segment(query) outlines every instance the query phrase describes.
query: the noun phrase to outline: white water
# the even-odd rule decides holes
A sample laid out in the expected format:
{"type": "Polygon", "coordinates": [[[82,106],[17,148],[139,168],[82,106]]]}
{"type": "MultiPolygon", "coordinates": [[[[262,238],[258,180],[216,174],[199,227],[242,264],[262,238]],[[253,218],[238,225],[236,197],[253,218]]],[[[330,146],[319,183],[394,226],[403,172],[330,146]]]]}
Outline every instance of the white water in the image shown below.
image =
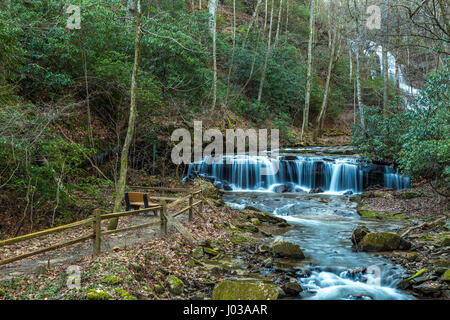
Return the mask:
{"type": "Polygon", "coordinates": [[[187,176],[193,176],[197,175],[208,178],[219,186],[223,188],[227,185],[229,190],[237,191],[282,192],[308,192],[314,189],[320,188],[322,193],[332,194],[359,193],[375,183],[388,188],[401,189],[409,187],[409,179],[401,175],[388,166],[378,166],[365,163],[358,158],[347,156],[321,157],[314,155],[285,155],[273,158],[265,156],[250,156],[246,155],[224,156],[218,159],[207,158],[203,161],[191,164],[188,170],[187,176]],[[263,175],[264,170],[271,173],[267,175],[263,175]]]}

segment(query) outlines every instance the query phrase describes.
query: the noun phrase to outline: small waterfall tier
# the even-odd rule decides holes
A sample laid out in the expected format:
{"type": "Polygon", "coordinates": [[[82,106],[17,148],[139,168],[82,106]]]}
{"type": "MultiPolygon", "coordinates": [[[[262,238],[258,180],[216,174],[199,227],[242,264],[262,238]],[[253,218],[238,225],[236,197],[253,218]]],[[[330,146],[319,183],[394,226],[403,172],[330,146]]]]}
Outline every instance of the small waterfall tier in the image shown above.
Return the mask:
{"type": "Polygon", "coordinates": [[[403,176],[389,166],[372,164],[355,157],[329,157],[286,155],[281,155],[277,157],[241,155],[225,156],[218,158],[206,158],[199,162],[191,163],[188,168],[186,178],[201,177],[212,182],[221,189],[228,191],[245,191],[294,192],[328,193],[345,194],[360,193],[371,187],[392,188],[396,190],[408,188],[410,184],[409,178],[403,176]]]}

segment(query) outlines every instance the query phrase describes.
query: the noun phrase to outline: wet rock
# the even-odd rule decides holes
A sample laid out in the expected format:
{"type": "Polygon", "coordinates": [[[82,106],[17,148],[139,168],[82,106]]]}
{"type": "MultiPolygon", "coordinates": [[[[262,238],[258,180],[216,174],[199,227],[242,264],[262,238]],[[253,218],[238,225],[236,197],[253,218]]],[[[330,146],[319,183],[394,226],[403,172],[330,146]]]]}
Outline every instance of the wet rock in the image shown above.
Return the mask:
{"type": "Polygon", "coordinates": [[[401,250],[408,250],[410,249],[412,245],[411,242],[408,241],[402,238],[401,237],[398,249],[401,250]]]}
{"type": "Polygon", "coordinates": [[[299,259],[304,259],[305,257],[299,245],[296,244],[291,242],[287,241],[280,237],[278,237],[273,241],[272,246],[272,252],[274,255],[283,257],[299,259]]]}
{"type": "Polygon", "coordinates": [[[286,184],[285,185],[285,192],[293,192],[295,191],[296,185],[293,183],[288,183],[286,184]]]}
{"type": "Polygon", "coordinates": [[[269,280],[247,279],[242,279],[238,280],[224,280],[217,284],[213,289],[212,300],[276,300],[279,296],[280,293],[279,288],[273,281],[269,280]]]}
{"type": "Polygon", "coordinates": [[[314,188],[309,191],[310,194],[323,193],[324,191],[319,187],[315,188],[314,188]]]}
{"type": "Polygon", "coordinates": [[[395,250],[399,247],[401,239],[399,235],[391,232],[372,232],[367,234],[366,234],[360,242],[359,247],[364,251],[370,252],[385,251],[390,251],[395,250]]]}
{"type": "Polygon", "coordinates": [[[180,295],[183,293],[184,289],[184,283],[180,279],[175,276],[171,275],[169,275],[167,279],[167,280],[169,287],[169,291],[174,294],[179,295],[180,295]]]}
{"type": "Polygon", "coordinates": [[[429,281],[422,283],[423,284],[413,286],[413,289],[425,295],[432,295],[435,297],[436,297],[440,296],[440,292],[441,286],[438,282],[429,281]]]}
{"type": "Polygon", "coordinates": [[[296,282],[295,281],[291,281],[285,283],[282,288],[283,290],[287,295],[296,296],[301,292],[303,291],[302,287],[296,282]]]}
{"type": "Polygon", "coordinates": [[[370,230],[365,226],[359,226],[355,228],[352,234],[351,239],[352,243],[356,245],[364,238],[364,236],[370,233],[370,230]]]}
{"type": "Polygon", "coordinates": [[[348,196],[353,194],[354,193],[350,190],[349,190],[344,193],[343,194],[344,196],[348,196]]]}
{"type": "Polygon", "coordinates": [[[282,185],[275,187],[274,192],[278,193],[282,193],[287,192],[286,186],[285,185],[282,185]]]}

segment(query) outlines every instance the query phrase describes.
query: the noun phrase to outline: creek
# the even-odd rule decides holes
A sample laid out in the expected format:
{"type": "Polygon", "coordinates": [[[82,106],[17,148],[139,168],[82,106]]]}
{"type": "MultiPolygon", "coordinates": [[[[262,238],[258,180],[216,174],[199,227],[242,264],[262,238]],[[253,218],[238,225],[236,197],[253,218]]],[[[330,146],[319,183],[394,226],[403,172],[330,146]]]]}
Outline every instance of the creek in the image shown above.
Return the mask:
{"type": "MultiPolygon", "coordinates": [[[[283,236],[286,240],[299,244],[307,258],[294,266],[296,279],[303,289],[301,299],[372,299],[376,300],[413,299],[413,297],[397,289],[396,285],[404,275],[404,270],[399,266],[394,265],[382,254],[375,254],[355,251],[350,240],[353,229],[359,225],[366,225],[370,230],[383,231],[394,231],[401,227],[400,223],[372,220],[361,218],[356,211],[355,195],[373,186],[400,189],[409,187],[409,179],[400,175],[390,167],[369,163],[353,155],[344,155],[352,152],[350,148],[312,148],[308,149],[282,149],[276,158],[265,156],[234,156],[226,161],[227,157],[213,161],[204,160],[190,165],[188,176],[198,175],[227,190],[223,197],[224,202],[233,208],[240,209],[251,206],[287,220],[292,226],[283,236]],[[261,175],[263,169],[269,174],[261,175]]],[[[272,272],[269,268],[264,272],[272,272]]]]}

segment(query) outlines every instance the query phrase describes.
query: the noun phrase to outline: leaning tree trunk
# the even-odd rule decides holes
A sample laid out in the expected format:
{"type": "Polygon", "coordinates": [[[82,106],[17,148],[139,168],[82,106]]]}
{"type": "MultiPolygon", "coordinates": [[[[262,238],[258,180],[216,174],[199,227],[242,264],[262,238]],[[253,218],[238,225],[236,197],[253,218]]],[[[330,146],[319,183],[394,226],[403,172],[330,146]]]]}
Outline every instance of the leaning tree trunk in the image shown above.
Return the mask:
{"type": "Polygon", "coordinates": [[[307,77],[306,86],[305,103],[303,115],[303,120],[300,140],[303,141],[304,134],[307,129],[309,119],[310,99],[311,83],[312,61],[312,49],[314,21],[314,9],[315,1],[311,0],[310,15],[310,30],[308,46],[308,56],[307,77]]]}
{"type": "MultiPolygon", "coordinates": [[[[141,0],[137,0],[137,7],[135,19],[136,32],[135,39],[135,50],[134,63],[131,82],[131,96],[129,120],[126,137],[122,149],[120,163],[120,176],[116,188],[114,206],[114,212],[118,212],[121,207],[124,194],[127,175],[128,161],[128,155],[130,146],[134,133],[135,123],[137,111],[137,80],[140,61],[140,43],[142,35],[141,26],[141,0]]],[[[108,227],[108,230],[116,230],[118,223],[118,217],[110,220],[108,227]]]]}
{"type": "Polygon", "coordinates": [[[331,50],[329,62],[328,71],[325,87],[325,91],[321,108],[319,115],[317,119],[317,125],[314,132],[314,140],[321,135],[321,130],[322,132],[326,112],[329,94],[330,88],[331,75],[333,71],[333,67],[335,60],[335,55],[337,44],[337,31],[335,28],[333,35],[331,45],[331,50]]]}

